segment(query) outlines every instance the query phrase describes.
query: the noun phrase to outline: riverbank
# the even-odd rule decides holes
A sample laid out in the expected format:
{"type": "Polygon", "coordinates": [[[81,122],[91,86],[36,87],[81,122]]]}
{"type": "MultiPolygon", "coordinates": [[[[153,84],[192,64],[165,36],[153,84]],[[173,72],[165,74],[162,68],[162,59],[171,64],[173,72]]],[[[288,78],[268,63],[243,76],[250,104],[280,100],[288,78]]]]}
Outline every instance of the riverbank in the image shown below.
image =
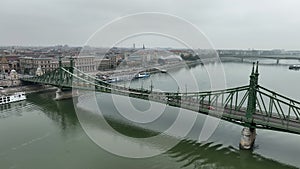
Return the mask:
{"type": "MultiPolygon", "coordinates": [[[[176,62],[163,65],[157,64],[156,64],[146,67],[133,67],[129,68],[123,67],[119,67],[118,69],[114,70],[100,71],[92,73],[89,73],[94,76],[98,75],[102,75],[110,77],[112,79],[117,79],[117,81],[128,81],[134,79],[135,76],[139,73],[143,72],[147,72],[151,74],[160,73],[163,71],[165,71],[162,73],[167,73],[168,71],[180,68],[187,67],[187,66],[190,67],[199,65],[203,65],[203,61],[201,60],[196,60],[198,61],[194,61],[176,62]]],[[[205,63],[209,63],[212,61],[206,60],[205,59],[205,63]]]]}

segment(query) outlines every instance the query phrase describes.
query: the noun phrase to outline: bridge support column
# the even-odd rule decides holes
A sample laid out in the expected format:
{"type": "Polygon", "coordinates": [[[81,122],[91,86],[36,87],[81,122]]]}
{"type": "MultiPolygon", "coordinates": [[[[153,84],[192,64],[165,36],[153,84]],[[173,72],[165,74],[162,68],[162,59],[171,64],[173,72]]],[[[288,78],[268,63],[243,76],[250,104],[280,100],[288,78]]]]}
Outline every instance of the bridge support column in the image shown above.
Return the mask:
{"type": "Polygon", "coordinates": [[[72,92],[72,90],[62,90],[61,88],[57,88],[59,89],[56,91],[56,96],[54,100],[61,100],[71,98],[73,97],[72,92]]]}
{"type": "Polygon", "coordinates": [[[55,100],[61,100],[62,98],[62,91],[59,87],[56,92],[56,95],[55,100]]]}
{"type": "Polygon", "coordinates": [[[256,107],[257,103],[256,104],[257,98],[258,78],[259,75],[258,70],[258,61],[256,65],[256,71],[255,68],[255,63],[253,63],[253,68],[250,76],[249,93],[247,107],[246,114],[246,118],[244,126],[245,126],[242,131],[242,133],[241,140],[239,145],[240,149],[248,149],[246,150],[252,149],[255,141],[256,136],[256,132],[254,120],[253,115],[254,115],[256,111],[256,107]]]}
{"type": "Polygon", "coordinates": [[[249,150],[253,148],[255,142],[256,136],[256,130],[255,128],[245,127],[242,130],[241,134],[241,138],[239,146],[240,149],[249,150]]]}

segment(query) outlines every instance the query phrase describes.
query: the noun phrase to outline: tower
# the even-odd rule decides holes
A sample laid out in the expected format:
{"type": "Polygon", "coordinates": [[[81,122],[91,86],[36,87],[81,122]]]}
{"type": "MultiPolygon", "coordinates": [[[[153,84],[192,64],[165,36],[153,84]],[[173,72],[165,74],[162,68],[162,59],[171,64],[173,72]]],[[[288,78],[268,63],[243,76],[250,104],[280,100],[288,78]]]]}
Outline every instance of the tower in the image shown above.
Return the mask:
{"type": "Polygon", "coordinates": [[[241,140],[239,145],[240,149],[252,149],[256,138],[256,133],[255,124],[253,121],[253,115],[255,114],[256,110],[257,93],[258,85],[258,75],[259,77],[258,68],[258,61],[256,64],[256,71],[255,68],[255,63],[253,63],[252,71],[250,77],[249,92],[248,96],[248,100],[246,112],[246,119],[244,123],[245,124],[243,129],[242,132],[241,140]]]}

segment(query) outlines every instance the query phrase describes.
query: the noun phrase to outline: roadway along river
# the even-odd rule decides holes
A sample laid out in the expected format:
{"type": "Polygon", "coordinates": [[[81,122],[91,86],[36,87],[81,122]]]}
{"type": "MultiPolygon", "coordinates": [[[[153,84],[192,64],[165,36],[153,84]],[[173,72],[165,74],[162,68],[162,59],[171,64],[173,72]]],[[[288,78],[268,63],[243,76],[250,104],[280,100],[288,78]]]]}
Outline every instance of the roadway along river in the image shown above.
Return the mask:
{"type": "MultiPolygon", "coordinates": [[[[197,140],[206,116],[198,115],[195,124],[185,138],[169,136],[169,140],[178,140],[179,142],[176,146],[170,149],[164,149],[166,144],[159,142],[147,142],[139,143],[134,141],[126,140],[131,145],[139,145],[141,153],[147,149],[158,149],[165,152],[154,157],[133,159],[115,155],[103,149],[93,142],[84,131],[75,112],[72,99],[58,101],[54,101],[55,92],[29,94],[27,101],[1,106],[0,117],[0,168],[7,169],[97,169],[101,168],[106,169],[126,168],[130,169],[151,168],[168,168],[172,169],[177,168],[265,168],[300,168],[299,156],[300,150],[300,135],[297,135],[266,130],[257,130],[256,147],[253,152],[239,150],[238,146],[242,126],[221,121],[213,134],[207,141],[199,143],[197,140]]],[[[154,74],[148,79],[132,81],[131,86],[149,88],[151,81],[156,90],[178,91],[178,86],[181,91],[208,90],[213,85],[209,83],[218,81],[219,76],[209,76],[206,70],[211,70],[220,65],[209,64],[206,69],[201,66],[179,69],[170,71],[166,74],[154,74]],[[192,82],[197,82],[198,87],[192,82]]],[[[106,94],[96,94],[97,101],[101,111],[105,114],[110,125],[119,132],[125,135],[138,138],[156,135],[168,129],[174,121],[178,112],[177,108],[166,107],[162,116],[149,124],[141,123],[134,125],[120,115],[111,100],[117,98],[106,94]],[[143,126],[143,129],[134,126],[143,126]]],[[[300,71],[291,71],[285,66],[275,66],[261,65],[259,80],[260,85],[300,101],[300,71]]],[[[248,84],[252,64],[232,63],[223,63],[226,79],[226,87],[234,87],[248,84]]],[[[88,119],[90,124],[103,136],[113,136],[108,142],[112,145],[121,143],[122,139],[98,123],[96,115],[84,109],[85,117],[79,117],[88,119]]],[[[130,99],[130,103],[136,110],[146,111],[151,107],[150,102],[130,99]]],[[[122,149],[130,151],[130,145],[122,149]]],[[[193,112],[186,111],[187,114],[193,114],[193,112]]],[[[127,82],[121,85],[129,85],[127,82]]],[[[75,106],[78,106],[75,98],[75,106]]]]}

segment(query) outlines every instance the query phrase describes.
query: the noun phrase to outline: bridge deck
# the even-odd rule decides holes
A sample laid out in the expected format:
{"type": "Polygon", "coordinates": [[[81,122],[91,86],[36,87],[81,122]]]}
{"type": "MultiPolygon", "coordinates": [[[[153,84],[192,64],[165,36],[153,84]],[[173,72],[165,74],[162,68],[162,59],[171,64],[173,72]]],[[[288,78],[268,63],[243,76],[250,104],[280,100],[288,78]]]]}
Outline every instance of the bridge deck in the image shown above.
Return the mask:
{"type": "MultiPolygon", "coordinates": [[[[158,94],[156,95],[152,93],[150,94],[130,91],[126,88],[119,86],[118,89],[122,88],[127,90],[122,91],[118,90],[107,92],[113,94],[126,96],[148,100],[160,103],[169,105],[170,106],[177,107],[193,111],[225,120],[231,122],[238,124],[242,124],[248,121],[246,117],[246,108],[242,108],[238,111],[227,107],[219,106],[214,105],[221,105],[221,103],[216,103],[212,105],[205,101],[200,105],[199,100],[189,97],[185,98],[183,97],[179,100],[169,100],[166,95],[158,94]]],[[[253,121],[256,125],[252,127],[267,129],[284,131],[292,133],[296,133],[300,134],[300,121],[295,118],[297,117],[287,119],[283,119],[279,116],[275,114],[271,116],[265,116],[266,112],[260,112],[258,109],[253,116],[253,121]]],[[[104,92],[103,90],[98,92],[104,92]]]]}

